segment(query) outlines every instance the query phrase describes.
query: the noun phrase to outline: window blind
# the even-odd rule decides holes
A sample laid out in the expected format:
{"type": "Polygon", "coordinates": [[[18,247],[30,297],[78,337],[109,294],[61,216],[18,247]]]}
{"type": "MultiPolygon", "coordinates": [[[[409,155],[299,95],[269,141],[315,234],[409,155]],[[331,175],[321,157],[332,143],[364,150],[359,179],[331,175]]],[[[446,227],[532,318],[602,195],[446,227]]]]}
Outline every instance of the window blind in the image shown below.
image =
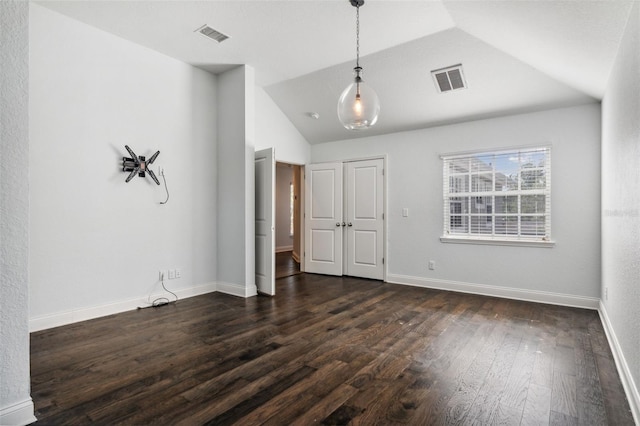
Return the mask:
{"type": "Polygon", "coordinates": [[[443,237],[470,239],[481,239],[513,241],[549,241],[551,237],[551,147],[537,147],[533,148],[470,153],[443,156],[443,182],[444,210],[443,237]]]}

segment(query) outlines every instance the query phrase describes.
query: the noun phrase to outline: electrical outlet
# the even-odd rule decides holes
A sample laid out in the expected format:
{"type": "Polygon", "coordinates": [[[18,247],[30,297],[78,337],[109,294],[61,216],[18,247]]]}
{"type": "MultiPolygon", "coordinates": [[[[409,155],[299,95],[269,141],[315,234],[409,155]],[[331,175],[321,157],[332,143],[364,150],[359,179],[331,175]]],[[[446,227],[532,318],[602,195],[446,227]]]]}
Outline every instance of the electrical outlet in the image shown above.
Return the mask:
{"type": "Polygon", "coordinates": [[[167,278],[167,274],[165,270],[159,270],[159,280],[161,281],[164,279],[162,278],[167,278]]]}
{"type": "Polygon", "coordinates": [[[429,260],[428,265],[428,269],[431,270],[435,270],[435,261],[433,260],[429,260]]]}
{"type": "Polygon", "coordinates": [[[170,269],[168,272],[169,277],[168,277],[171,281],[171,279],[175,279],[176,278],[176,274],[175,269],[170,269]]]}
{"type": "Polygon", "coordinates": [[[176,268],[175,271],[175,277],[176,279],[181,278],[181,270],[178,268],[176,268]]]}
{"type": "Polygon", "coordinates": [[[407,208],[403,208],[402,211],[402,216],[404,217],[408,217],[409,215],[409,209],[407,208]]]}

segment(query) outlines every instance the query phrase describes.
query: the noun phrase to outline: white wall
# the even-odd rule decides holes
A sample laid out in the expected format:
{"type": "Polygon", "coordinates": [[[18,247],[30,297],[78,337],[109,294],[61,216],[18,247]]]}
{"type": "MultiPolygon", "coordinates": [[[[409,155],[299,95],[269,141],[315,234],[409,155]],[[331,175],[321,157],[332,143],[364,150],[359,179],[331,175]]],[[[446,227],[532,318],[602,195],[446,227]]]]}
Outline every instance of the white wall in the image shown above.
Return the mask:
{"type": "MultiPolygon", "coordinates": [[[[245,65],[242,67],[244,75],[244,109],[245,127],[244,125],[245,143],[244,147],[245,153],[244,161],[245,175],[244,197],[245,201],[244,219],[245,223],[245,268],[244,272],[245,280],[245,297],[253,296],[257,296],[257,288],[255,282],[255,150],[255,146],[256,132],[255,128],[256,114],[256,96],[255,71],[251,66],[245,65]]],[[[224,98],[220,98],[223,103],[220,107],[222,109],[226,106],[226,102],[224,98]]]]}
{"type": "Polygon", "coordinates": [[[387,174],[388,236],[387,279],[392,282],[467,291],[540,301],[596,307],[600,291],[600,211],[598,201],[600,197],[600,106],[592,105],[471,122],[416,131],[322,144],[312,145],[311,154],[313,163],[383,155],[388,155],[387,174]],[[443,206],[441,154],[472,150],[532,145],[552,144],[552,236],[557,244],[552,248],[510,247],[441,243],[443,206]],[[436,269],[430,272],[426,266],[429,259],[436,260],[436,269]],[[409,217],[402,217],[402,208],[409,208],[409,217]]]}
{"type": "Polygon", "coordinates": [[[28,288],[29,214],[29,136],[28,95],[29,53],[29,3],[17,1],[0,2],[0,65],[2,69],[0,84],[0,161],[0,377],[0,424],[27,424],[35,421],[33,403],[30,396],[30,362],[28,316],[29,312],[28,288]]]}
{"type": "Polygon", "coordinates": [[[231,294],[246,297],[256,295],[257,291],[255,283],[255,230],[254,166],[255,132],[253,119],[255,107],[254,80],[254,70],[246,65],[227,71],[219,76],[219,126],[218,130],[219,152],[217,167],[218,187],[218,210],[216,215],[218,230],[218,290],[231,294]]]}
{"type": "Polygon", "coordinates": [[[135,307],[151,293],[161,291],[157,274],[160,269],[181,268],[182,278],[165,282],[169,288],[183,296],[215,290],[216,269],[216,194],[217,80],[213,75],[91,27],[34,4],[31,8],[30,45],[30,171],[31,201],[30,288],[32,329],[39,329],[135,307]],[[162,184],[158,169],[164,167],[170,195],[167,205],[158,204],[166,198],[164,187],[138,177],[125,184],[126,173],[121,172],[121,157],[126,156],[125,143],[138,154],[149,156],[157,150],[161,152],[153,167],[162,184]]]}
{"type": "Polygon", "coordinates": [[[602,306],[601,310],[610,327],[609,336],[622,368],[621,375],[635,415],[636,422],[640,424],[640,302],[640,73],[640,3],[636,2],[633,7],[602,104],[602,306]]]}
{"type": "Polygon", "coordinates": [[[256,111],[255,121],[256,137],[255,141],[256,145],[256,150],[260,150],[273,147],[275,151],[276,161],[301,165],[307,164],[310,159],[310,146],[306,140],[293,125],[286,116],[276,105],[267,93],[260,87],[256,87],[255,91],[256,111]]]}
{"type": "Polygon", "coordinates": [[[290,184],[293,183],[293,167],[285,164],[278,163],[276,169],[276,195],[275,200],[276,204],[275,209],[276,213],[275,226],[275,233],[276,239],[275,243],[276,251],[280,251],[293,250],[293,236],[289,234],[290,222],[290,184]]]}

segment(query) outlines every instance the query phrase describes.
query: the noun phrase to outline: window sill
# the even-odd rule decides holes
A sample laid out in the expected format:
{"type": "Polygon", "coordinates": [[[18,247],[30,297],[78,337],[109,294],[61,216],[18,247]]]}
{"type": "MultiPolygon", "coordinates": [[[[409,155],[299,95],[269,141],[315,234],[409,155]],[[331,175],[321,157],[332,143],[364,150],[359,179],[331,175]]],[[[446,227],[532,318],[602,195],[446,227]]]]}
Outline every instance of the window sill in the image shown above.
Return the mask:
{"type": "Polygon", "coordinates": [[[502,240],[478,237],[463,237],[441,236],[440,241],[444,243],[470,244],[485,245],[510,246],[540,247],[551,248],[555,246],[555,241],[525,240],[502,240]]]}

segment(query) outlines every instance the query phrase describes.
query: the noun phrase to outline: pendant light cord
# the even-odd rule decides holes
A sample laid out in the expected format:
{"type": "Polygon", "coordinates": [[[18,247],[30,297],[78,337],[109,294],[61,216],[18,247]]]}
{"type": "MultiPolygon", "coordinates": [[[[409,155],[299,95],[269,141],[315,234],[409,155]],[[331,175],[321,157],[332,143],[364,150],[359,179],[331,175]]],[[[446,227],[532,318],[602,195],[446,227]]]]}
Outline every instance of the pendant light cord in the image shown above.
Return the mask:
{"type": "Polygon", "coordinates": [[[356,36],[357,54],[356,67],[359,68],[359,55],[360,51],[359,46],[359,6],[356,6],[356,11],[357,9],[356,16],[356,36]]]}

